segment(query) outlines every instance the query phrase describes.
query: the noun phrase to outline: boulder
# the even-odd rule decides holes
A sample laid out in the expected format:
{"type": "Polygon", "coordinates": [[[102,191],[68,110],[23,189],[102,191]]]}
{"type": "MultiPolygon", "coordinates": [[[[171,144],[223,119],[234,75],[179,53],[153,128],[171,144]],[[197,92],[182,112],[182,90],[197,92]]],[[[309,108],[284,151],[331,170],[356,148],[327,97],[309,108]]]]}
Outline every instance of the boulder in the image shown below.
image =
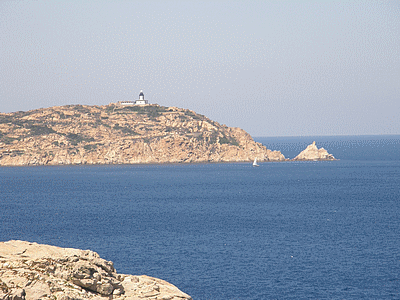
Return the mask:
{"type": "Polygon", "coordinates": [[[163,280],[143,275],[139,276],[119,274],[115,270],[112,262],[100,258],[98,254],[92,251],[68,248],[62,248],[53,246],[14,240],[6,242],[0,242],[0,300],[7,300],[65,299],[63,300],[78,299],[153,299],[188,300],[192,298],[171,284],[163,280]]]}

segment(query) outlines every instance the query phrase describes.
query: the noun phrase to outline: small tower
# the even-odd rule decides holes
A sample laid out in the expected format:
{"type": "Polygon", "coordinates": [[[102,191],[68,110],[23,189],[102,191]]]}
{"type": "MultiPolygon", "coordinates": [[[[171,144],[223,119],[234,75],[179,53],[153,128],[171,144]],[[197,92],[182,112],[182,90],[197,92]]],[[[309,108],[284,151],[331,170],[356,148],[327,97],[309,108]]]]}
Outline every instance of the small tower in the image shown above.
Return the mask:
{"type": "Polygon", "coordinates": [[[135,105],[144,105],[148,104],[148,100],[145,100],[143,91],[141,89],[139,96],[139,100],[137,100],[135,101],[135,105]]]}

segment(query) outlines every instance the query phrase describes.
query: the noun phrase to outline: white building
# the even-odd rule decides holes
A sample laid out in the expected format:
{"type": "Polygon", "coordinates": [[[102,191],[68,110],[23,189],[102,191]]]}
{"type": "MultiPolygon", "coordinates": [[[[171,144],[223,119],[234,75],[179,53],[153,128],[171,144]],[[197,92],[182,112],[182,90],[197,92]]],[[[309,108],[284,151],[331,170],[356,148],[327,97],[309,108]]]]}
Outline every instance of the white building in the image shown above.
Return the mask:
{"type": "Polygon", "coordinates": [[[135,101],[135,105],[144,105],[148,104],[148,100],[146,100],[145,101],[143,92],[141,89],[139,96],[139,100],[137,100],[135,101]]]}
{"type": "Polygon", "coordinates": [[[136,103],[133,101],[118,101],[118,104],[123,105],[133,105],[136,103]]]}
{"type": "Polygon", "coordinates": [[[122,101],[118,101],[117,104],[126,106],[137,105],[146,105],[148,104],[148,100],[145,100],[144,95],[142,90],[141,89],[139,96],[139,100],[132,101],[128,100],[122,101]]]}

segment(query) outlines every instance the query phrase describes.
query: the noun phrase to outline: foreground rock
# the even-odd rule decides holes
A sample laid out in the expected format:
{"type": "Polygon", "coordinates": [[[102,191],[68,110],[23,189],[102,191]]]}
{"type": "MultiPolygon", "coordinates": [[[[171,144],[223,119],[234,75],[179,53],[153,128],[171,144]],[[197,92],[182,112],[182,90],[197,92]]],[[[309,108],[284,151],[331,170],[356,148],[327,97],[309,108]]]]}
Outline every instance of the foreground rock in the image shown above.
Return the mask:
{"type": "Polygon", "coordinates": [[[330,154],[323,148],[318,149],[314,141],[312,144],[308,145],[306,149],[304,150],[297,156],[292,160],[296,161],[310,161],[331,160],[335,160],[334,156],[330,154]]]}
{"type": "Polygon", "coordinates": [[[20,241],[0,242],[0,299],[15,300],[56,299],[62,300],[83,299],[151,299],[174,300],[192,299],[188,295],[182,292],[176,287],[165,281],[143,275],[139,276],[118,274],[114,268],[113,263],[100,258],[98,254],[92,251],[58,247],[20,241]]]}
{"type": "Polygon", "coordinates": [[[154,105],[126,107],[111,104],[106,106],[72,105],[39,109],[25,112],[0,113],[0,166],[55,165],[88,164],[113,164],[211,162],[229,162],[252,161],[256,158],[260,161],[282,161],[286,158],[278,151],[271,151],[261,144],[254,141],[250,135],[243,130],[222,125],[190,110],[173,107],[165,107],[154,105]]]}

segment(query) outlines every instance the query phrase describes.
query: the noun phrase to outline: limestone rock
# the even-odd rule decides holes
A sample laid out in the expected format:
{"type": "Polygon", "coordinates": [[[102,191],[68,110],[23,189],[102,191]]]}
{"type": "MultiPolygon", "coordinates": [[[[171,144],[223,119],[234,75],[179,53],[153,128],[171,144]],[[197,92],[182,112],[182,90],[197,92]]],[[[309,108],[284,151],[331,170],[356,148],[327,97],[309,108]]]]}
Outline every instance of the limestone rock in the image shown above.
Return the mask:
{"type": "Polygon", "coordinates": [[[310,161],[331,160],[335,160],[334,156],[330,154],[323,148],[318,149],[314,141],[312,144],[308,145],[306,149],[304,150],[297,156],[292,160],[296,161],[310,161]]]}
{"type": "Polygon", "coordinates": [[[190,110],[173,107],[163,107],[156,105],[149,105],[141,107],[121,107],[111,104],[106,106],[71,105],[4,114],[0,112],[0,166],[110,164],[167,163],[216,162],[232,162],[253,161],[255,157],[259,161],[284,161],[284,156],[278,151],[271,151],[261,144],[254,141],[250,135],[242,129],[229,127],[220,124],[190,110]]]}
{"type": "Polygon", "coordinates": [[[178,300],[192,299],[188,295],[182,292],[176,287],[165,281],[143,275],[139,276],[118,274],[114,268],[113,263],[100,258],[98,254],[92,251],[58,247],[20,241],[0,242],[0,299],[7,300],[64,299],[62,300],[81,299],[165,299],[178,300]]]}

